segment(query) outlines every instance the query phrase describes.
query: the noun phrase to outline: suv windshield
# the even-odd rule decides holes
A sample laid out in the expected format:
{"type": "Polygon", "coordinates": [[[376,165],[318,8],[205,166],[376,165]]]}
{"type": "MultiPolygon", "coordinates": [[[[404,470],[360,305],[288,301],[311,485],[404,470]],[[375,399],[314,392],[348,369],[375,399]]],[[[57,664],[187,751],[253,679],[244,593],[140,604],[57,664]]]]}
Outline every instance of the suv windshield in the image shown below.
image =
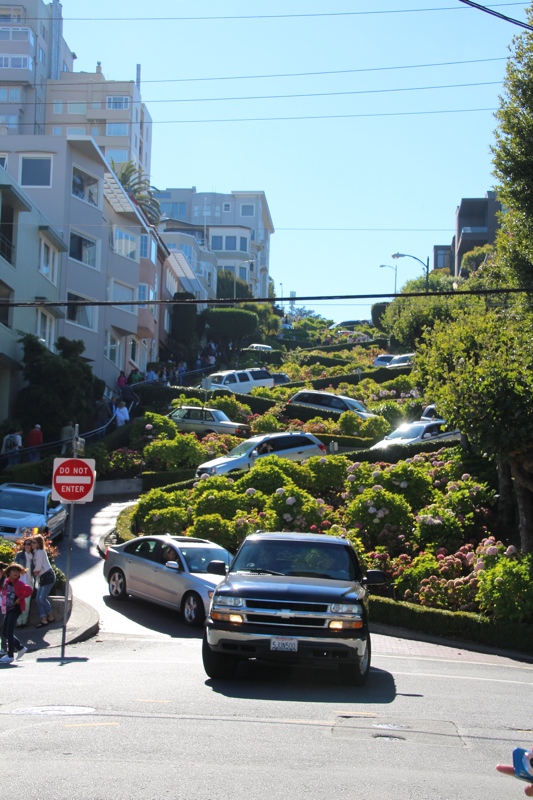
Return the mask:
{"type": "Polygon", "coordinates": [[[211,383],[214,384],[218,385],[222,384],[224,376],[219,374],[215,374],[211,376],[210,377],[211,383]]]}
{"type": "Polygon", "coordinates": [[[297,577],[326,578],[353,582],[361,580],[361,572],[359,566],[349,545],[343,546],[332,543],[311,541],[263,540],[247,540],[234,560],[231,572],[259,573],[297,577]]]}

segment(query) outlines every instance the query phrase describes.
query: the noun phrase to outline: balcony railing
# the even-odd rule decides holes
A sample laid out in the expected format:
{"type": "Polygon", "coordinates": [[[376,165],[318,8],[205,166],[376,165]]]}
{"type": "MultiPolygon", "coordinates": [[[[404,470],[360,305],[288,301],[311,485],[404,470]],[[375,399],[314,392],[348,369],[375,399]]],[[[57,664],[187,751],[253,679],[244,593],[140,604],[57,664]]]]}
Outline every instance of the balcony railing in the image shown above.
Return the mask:
{"type": "Polygon", "coordinates": [[[486,227],[475,227],[469,226],[467,227],[463,227],[461,230],[461,234],[480,233],[487,233],[489,229],[485,226],[486,227]]]}
{"type": "Polygon", "coordinates": [[[8,239],[4,235],[0,233],[0,255],[11,264],[14,264],[15,250],[15,245],[8,239]]]}

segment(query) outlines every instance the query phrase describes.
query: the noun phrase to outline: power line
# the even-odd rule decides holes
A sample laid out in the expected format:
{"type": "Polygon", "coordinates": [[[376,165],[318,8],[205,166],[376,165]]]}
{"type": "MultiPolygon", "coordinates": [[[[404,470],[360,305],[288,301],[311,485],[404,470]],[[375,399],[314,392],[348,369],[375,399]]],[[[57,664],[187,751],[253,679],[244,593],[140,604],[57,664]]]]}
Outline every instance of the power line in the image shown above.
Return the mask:
{"type": "MultiPolygon", "coordinates": [[[[484,63],[499,61],[506,61],[507,57],[490,58],[408,65],[403,65],[347,69],[343,70],[328,70],[292,73],[279,73],[252,75],[196,77],[189,78],[143,79],[142,84],[151,84],[224,81],[265,79],[278,78],[309,77],[325,75],[349,74],[426,68],[484,63]]],[[[103,83],[98,83],[93,80],[83,81],[71,81],[60,79],[59,86],[90,86],[98,88],[103,83]]],[[[116,81],[126,83],[129,81],[116,81]]]]}
{"type": "MultiPolygon", "coordinates": [[[[112,22],[141,22],[200,21],[218,21],[278,19],[289,19],[362,16],[434,12],[467,10],[453,5],[452,7],[423,8],[417,8],[363,11],[280,14],[240,15],[192,16],[184,17],[180,16],[144,17],[50,17],[51,21],[59,20],[71,22],[90,22],[95,21],[112,22]]],[[[496,4],[492,7],[520,6],[524,3],[512,2],[496,4]]],[[[39,18],[27,17],[26,20],[34,20],[39,18]]]]}
{"type": "Polygon", "coordinates": [[[498,18],[511,23],[518,26],[530,31],[533,31],[533,26],[522,22],[498,12],[491,9],[493,8],[486,7],[476,3],[471,0],[458,0],[472,8],[485,12],[498,18]]]}
{"type": "MultiPolygon", "coordinates": [[[[163,99],[155,100],[143,100],[144,103],[186,103],[209,102],[224,102],[260,100],[330,97],[391,93],[425,91],[432,91],[446,89],[466,88],[486,86],[501,85],[503,81],[491,81],[416,87],[406,87],[328,92],[300,93],[276,95],[220,97],[196,98],[163,99]]],[[[58,101],[49,101],[40,105],[47,106],[52,106],[58,101]]],[[[13,105],[11,101],[0,101],[0,106],[7,105],[13,105]]],[[[113,122],[123,122],[124,120],[113,120],[113,122]]]]}

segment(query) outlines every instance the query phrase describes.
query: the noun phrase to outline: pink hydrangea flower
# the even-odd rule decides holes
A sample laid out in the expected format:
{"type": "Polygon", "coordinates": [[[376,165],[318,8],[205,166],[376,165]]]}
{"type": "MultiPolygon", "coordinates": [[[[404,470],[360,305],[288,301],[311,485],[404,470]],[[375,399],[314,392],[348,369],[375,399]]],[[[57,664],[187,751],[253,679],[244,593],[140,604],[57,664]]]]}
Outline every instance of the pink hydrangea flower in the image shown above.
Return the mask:
{"type": "Polygon", "coordinates": [[[250,487],[246,490],[245,494],[249,495],[253,495],[255,494],[257,490],[255,488],[251,487],[250,487]]]}
{"type": "Polygon", "coordinates": [[[285,492],[284,488],[278,488],[275,493],[277,494],[275,495],[281,495],[285,493],[285,492]]]}
{"type": "Polygon", "coordinates": [[[290,505],[294,505],[296,502],[296,498],[292,497],[288,497],[286,500],[286,504],[290,505]]]}

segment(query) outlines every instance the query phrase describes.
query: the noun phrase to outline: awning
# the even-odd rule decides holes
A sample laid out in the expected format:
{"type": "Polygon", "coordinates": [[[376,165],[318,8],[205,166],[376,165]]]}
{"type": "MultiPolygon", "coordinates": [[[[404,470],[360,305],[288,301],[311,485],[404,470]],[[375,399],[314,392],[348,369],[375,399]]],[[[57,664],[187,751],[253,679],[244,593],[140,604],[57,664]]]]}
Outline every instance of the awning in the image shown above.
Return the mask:
{"type": "Polygon", "coordinates": [[[5,354],[0,351],[0,369],[20,370],[24,369],[21,364],[5,354]]]}
{"type": "Polygon", "coordinates": [[[39,230],[46,239],[57,249],[62,252],[68,252],[68,247],[63,240],[61,235],[53,226],[49,225],[40,225],[39,230]]]}
{"type": "Polygon", "coordinates": [[[32,210],[32,206],[28,198],[19,190],[14,185],[7,183],[0,184],[0,191],[8,196],[15,209],[20,212],[28,212],[32,210]]]}

